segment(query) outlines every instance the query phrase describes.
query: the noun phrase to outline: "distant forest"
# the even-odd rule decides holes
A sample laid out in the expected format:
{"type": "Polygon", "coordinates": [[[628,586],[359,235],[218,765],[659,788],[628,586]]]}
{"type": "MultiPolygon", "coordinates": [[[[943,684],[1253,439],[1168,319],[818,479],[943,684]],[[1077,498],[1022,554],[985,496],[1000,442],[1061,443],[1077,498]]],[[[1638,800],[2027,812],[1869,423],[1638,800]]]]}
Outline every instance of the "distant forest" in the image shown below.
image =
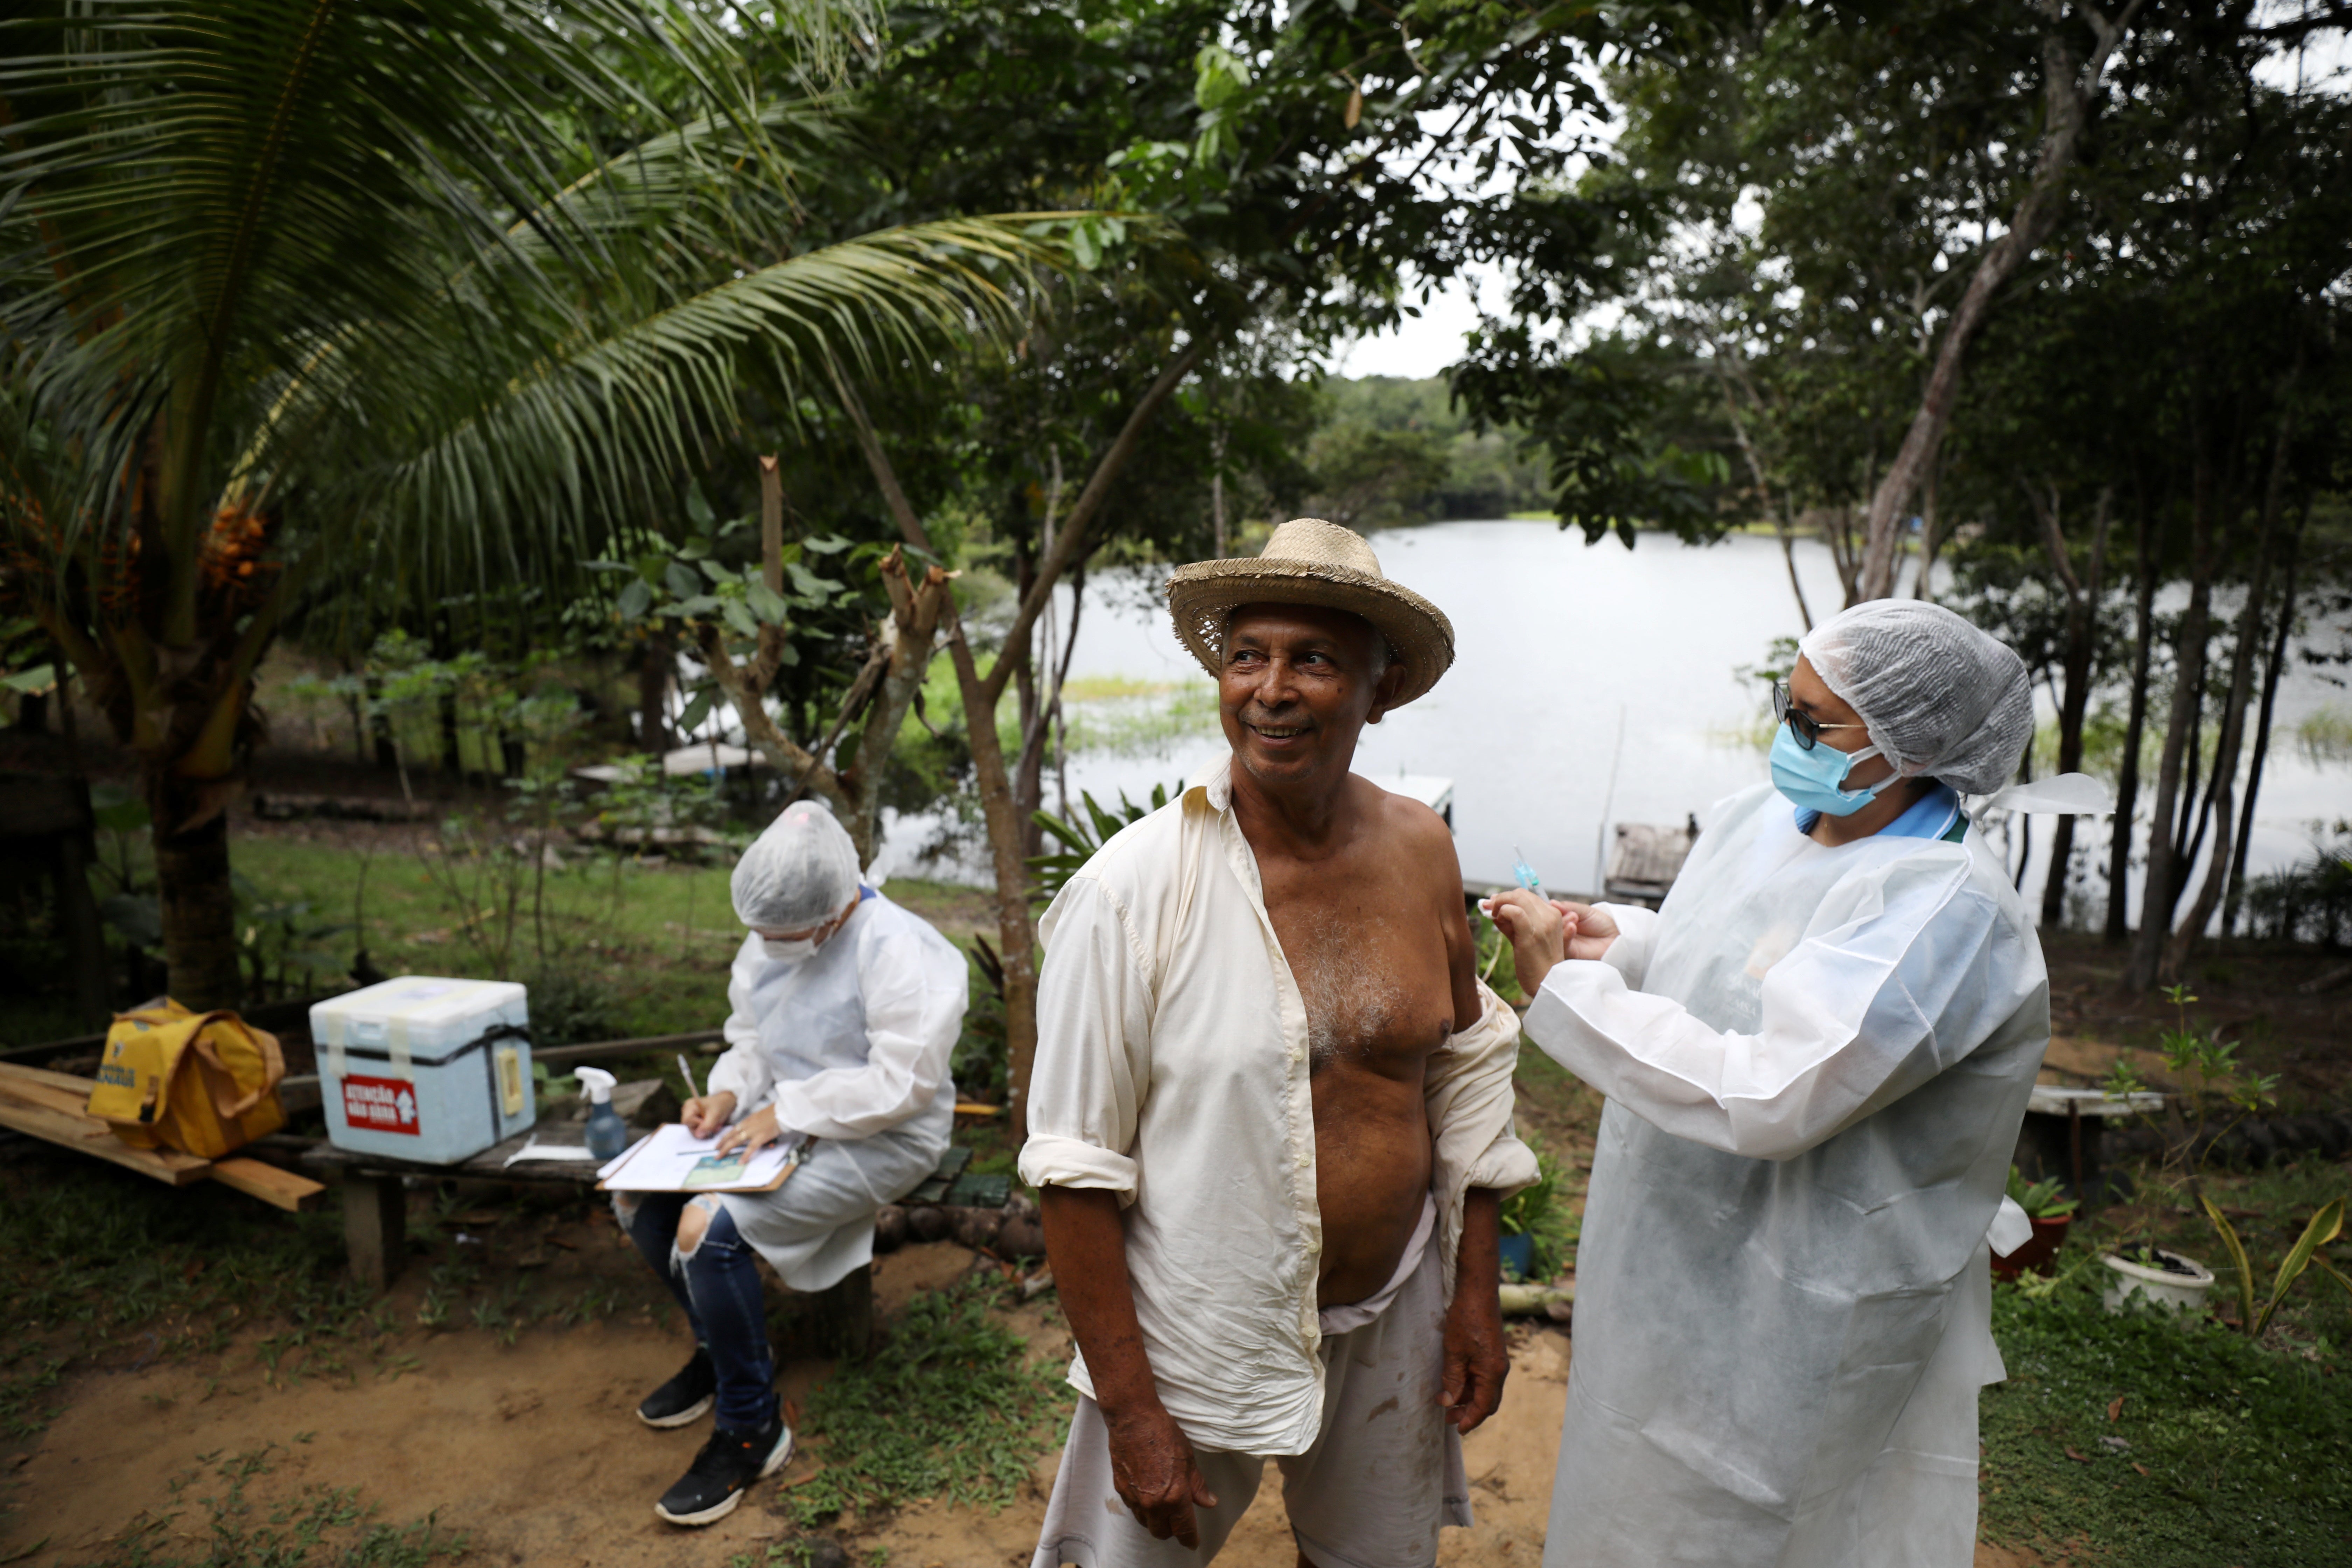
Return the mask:
{"type": "Polygon", "coordinates": [[[1528,511],[1552,517],[1540,453],[1525,453],[1517,430],[1476,431],[1465,415],[1452,405],[1445,380],[1372,376],[1357,379],[1332,377],[1322,384],[1319,395],[1320,423],[1308,447],[1307,467],[1313,476],[1312,513],[1360,529],[1441,521],[1502,518],[1528,511]]]}

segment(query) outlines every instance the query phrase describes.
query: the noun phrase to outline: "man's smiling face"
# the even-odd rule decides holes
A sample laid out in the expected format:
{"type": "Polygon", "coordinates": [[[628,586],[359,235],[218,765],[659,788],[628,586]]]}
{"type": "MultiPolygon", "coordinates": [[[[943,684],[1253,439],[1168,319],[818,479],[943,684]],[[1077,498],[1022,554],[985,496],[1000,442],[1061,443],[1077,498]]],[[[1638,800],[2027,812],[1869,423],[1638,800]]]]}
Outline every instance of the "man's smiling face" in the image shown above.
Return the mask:
{"type": "Polygon", "coordinates": [[[1403,668],[1386,662],[1381,636],[1365,619],[1344,611],[1300,605],[1249,605],[1234,609],[1228,621],[1219,687],[1223,726],[1238,764],[1262,784],[1280,784],[1328,773],[1344,778],[1363,724],[1378,721],[1404,675],[1403,668]]]}

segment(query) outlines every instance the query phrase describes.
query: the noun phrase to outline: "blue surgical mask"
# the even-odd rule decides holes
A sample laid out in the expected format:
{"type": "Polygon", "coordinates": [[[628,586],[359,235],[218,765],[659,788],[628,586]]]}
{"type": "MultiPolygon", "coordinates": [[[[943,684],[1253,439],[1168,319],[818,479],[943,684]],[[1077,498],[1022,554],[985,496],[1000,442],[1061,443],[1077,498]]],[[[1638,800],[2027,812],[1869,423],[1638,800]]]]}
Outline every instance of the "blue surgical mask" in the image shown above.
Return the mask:
{"type": "Polygon", "coordinates": [[[1797,807],[1836,816],[1849,816],[1871,803],[1897,775],[1859,791],[1848,791],[1841,787],[1855,763],[1880,752],[1874,744],[1854,752],[1845,752],[1822,742],[1811,751],[1804,749],[1786,724],[1780,725],[1770,752],[1771,778],[1778,790],[1797,807]]]}

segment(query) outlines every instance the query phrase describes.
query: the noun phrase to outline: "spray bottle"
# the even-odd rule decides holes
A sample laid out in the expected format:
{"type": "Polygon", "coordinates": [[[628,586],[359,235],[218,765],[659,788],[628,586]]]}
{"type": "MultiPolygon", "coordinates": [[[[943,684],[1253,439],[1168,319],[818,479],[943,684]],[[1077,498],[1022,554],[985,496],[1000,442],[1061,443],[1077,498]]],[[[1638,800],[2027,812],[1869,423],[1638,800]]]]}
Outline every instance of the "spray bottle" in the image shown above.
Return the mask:
{"type": "Polygon", "coordinates": [[[610,1102],[616,1082],[614,1076],[606,1070],[591,1067],[575,1068],[574,1076],[580,1082],[592,1108],[585,1127],[584,1142],[592,1156],[599,1161],[608,1161],[621,1154],[630,1142],[626,1127],[610,1102]]]}

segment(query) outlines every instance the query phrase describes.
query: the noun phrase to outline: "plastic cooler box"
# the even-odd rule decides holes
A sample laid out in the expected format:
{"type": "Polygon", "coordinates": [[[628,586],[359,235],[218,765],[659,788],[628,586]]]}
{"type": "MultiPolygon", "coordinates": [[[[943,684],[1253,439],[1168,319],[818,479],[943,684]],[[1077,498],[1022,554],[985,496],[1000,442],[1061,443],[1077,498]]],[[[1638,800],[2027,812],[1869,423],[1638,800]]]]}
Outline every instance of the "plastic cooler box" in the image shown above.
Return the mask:
{"type": "Polygon", "coordinates": [[[310,1013],[330,1139],[338,1148],[421,1162],[451,1163],[467,1159],[536,1121],[525,987],[521,984],[406,975],[317,1004],[310,1013]]]}

